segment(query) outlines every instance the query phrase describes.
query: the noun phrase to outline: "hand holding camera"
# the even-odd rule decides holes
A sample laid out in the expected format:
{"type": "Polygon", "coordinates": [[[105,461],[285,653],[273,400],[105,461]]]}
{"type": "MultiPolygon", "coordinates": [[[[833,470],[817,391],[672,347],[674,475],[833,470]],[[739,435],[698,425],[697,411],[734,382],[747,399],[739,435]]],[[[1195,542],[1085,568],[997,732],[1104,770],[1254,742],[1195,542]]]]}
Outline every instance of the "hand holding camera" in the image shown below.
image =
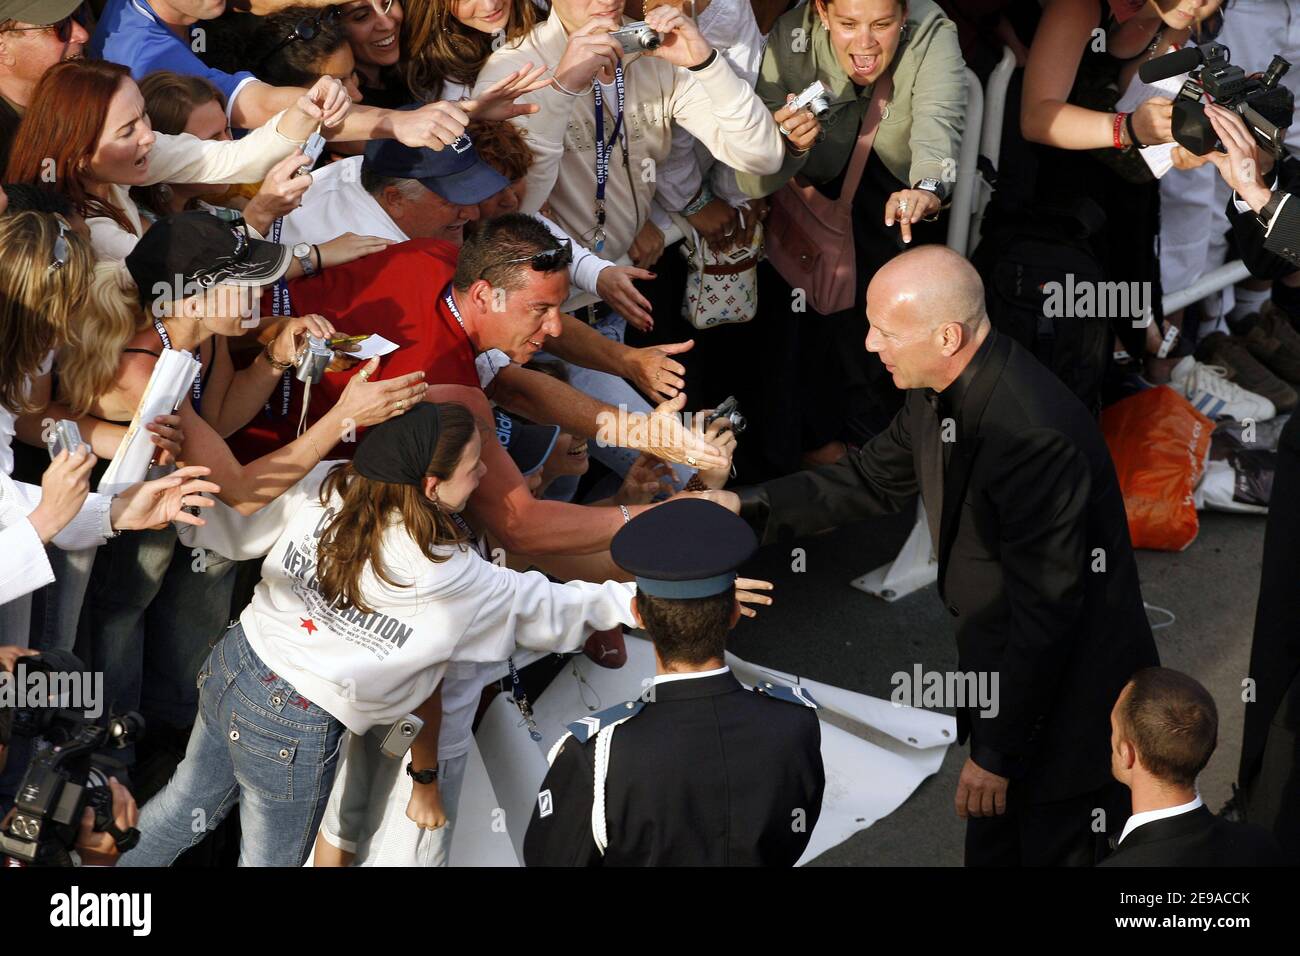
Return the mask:
{"type": "MultiPolygon", "coordinates": [[[[680,10],[667,3],[648,11],[643,26],[659,36],[659,42],[648,45],[649,37],[643,33],[640,45],[647,55],[663,59],[677,66],[688,68],[700,66],[707,61],[713,52],[713,48],[700,32],[695,23],[680,10]]],[[[637,24],[628,26],[624,30],[629,30],[637,24]]]]}
{"type": "MultiPolygon", "coordinates": [[[[773,117],[782,133],[787,139],[788,148],[797,153],[807,152],[818,140],[821,133],[821,127],[814,107],[825,103],[824,99],[818,101],[817,96],[807,97],[810,88],[800,94],[788,93],[786,105],[774,112],[773,117]]],[[[812,86],[820,87],[821,83],[816,83],[812,86]]]]}
{"type": "Polygon", "coordinates": [[[75,422],[65,421],[57,423],[51,436],[50,448],[53,458],[42,479],[42,494],[40,504],[33,510],[28,519],[43,543],[48,544],[79,512],[89,493],[89,477],[97,459],[81,441],[75,422]],[[60,432],[60,426],[71,425],[69,433],[70,439],[60,432]]]}
{"type": "Polygon", "coordinates": [[[594,18],[570,35],[565,51],[554,71],[553,80],[562,91],[574,95],[584,95],[596,78],[605,83],[613,83],[615,70],[622,56],[622,47],[612,34],[619,29],[619,24],[611,18],[594,18]]]}
{"type": "Polygon", "coordinates": [[[1153,97],[1143,102],[1132,114],[1132,126],[1139,142],[1145,146],[1173,142],[1172,123],[1173,100],[1165,97],[1153,97]]]}
{"type": "Polygon", "coordinates": [[[1227,152],[1213,150],[1205,157],[1215,165],[1225,182],[1257,213],[1269,201],[1271,191],[1263,180],[1265,156],[1271,162],[1272,157],[1263,151],[1238,114],[1214,104],[1207,104],[1204,112],[1227,152]]]}

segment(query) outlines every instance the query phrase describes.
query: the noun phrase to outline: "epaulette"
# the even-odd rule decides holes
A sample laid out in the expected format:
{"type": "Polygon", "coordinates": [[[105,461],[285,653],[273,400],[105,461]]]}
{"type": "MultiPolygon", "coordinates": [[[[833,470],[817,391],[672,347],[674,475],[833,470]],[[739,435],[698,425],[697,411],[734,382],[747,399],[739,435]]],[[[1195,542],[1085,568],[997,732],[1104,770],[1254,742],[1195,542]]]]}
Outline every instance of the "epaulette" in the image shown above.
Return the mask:
{"type": "Polygon", "coordinates": [[[645,706],[645,701],[638,699],[616,705],[594,714],[579,719],[567,725],[567,729],[579,743],[585,743],[605,728],[634,716],[645,706]]]}
{"type": "Polygon", "coordinates": [[[812,696],[805,688],[798,686],[786,686],[764,681],[760,681],[750,688],[753,692],[789,703],[797,704],[819,710],[819,706],[812,696]]]}

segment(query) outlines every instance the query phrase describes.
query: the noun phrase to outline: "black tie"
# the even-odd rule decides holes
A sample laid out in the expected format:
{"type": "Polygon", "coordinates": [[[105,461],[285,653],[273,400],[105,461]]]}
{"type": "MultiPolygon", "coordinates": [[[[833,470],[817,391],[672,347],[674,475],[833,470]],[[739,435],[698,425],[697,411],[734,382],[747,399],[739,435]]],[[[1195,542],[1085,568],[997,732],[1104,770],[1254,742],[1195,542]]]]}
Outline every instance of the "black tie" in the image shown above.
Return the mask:
{"type": "Polygon", "coordinates": [[[939,415],[939,395],[928,391],[925,397],[934,416],[932,426],[925,430],[926,447],[922,450],[923,472],[920,478],[921,493],[935,554],[939,554],[939,536],[942,513],[944,468],[944,456],[939,415]]]}

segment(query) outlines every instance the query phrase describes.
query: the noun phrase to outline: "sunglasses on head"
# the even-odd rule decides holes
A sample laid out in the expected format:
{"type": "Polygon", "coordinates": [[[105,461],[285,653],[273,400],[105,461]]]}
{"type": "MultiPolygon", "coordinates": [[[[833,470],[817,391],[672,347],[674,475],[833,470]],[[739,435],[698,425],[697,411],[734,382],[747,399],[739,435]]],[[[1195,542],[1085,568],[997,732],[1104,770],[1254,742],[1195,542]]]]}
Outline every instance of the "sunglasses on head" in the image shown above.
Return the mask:
{"type": "Polygon", "coordinates": [[[70,227],[64,218],[56,214],[55,217],[58,223],[58,233],[52,251],[52,260],[47,269],[47,273],[57,272],[67,265],[70,253],[70,245],[65,235],[70,231],[70,227]]]}
{"type": "Polygon", "coordinates": [[[338,20],[340,16],[339,8],[332,6],[314,17],[304,18],[296,22],[292,32],[279,43],[258,62],[259,67],[265,65],[269,60],[296,40],[308,42],[316,38],[320,33],[323,27],[331,24],[338,20]]]}
{"type": "Polygon", "coordinates": [[[16,27],[8,28],[0,32],[30,32],[52,30],[59,41],[63,43],[69,42],[72,36],[74,23],[82,23],[77,11],[54,23],[43,25],[24,27],[16,27]]]}
{"type": "Polygon", "coordinates": [[[529,262],[533,270],[537,272],[549,273],[568,266],[573,260],[571,239],[560,240],[559,246],[526,256],[512,258],[491,264],[485,267],[480,274],[479,278],[483,278],[488,270],[508,265],[525,262],[529,262]]]}

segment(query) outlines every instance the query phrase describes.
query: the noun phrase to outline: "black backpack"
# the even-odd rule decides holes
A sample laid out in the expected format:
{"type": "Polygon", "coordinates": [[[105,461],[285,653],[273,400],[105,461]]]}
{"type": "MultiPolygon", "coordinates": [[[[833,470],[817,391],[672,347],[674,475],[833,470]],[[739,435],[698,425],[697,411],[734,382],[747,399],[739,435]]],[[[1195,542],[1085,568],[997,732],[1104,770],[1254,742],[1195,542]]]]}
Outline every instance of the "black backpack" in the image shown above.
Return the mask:
{"type": "Polygon", "coordinates": [[[1063,297],[1070,288],[1085,283],[1101,283],[1105,276],[1087,238],[1094,220],[1092,210],[1083,209],[1054,215],[1042,209],[1032,216],[1002,217],[993,229],[987,229],[971,260],[984,280],[987,310],[993,326],[1026,347],[1096,414],[1101,408],[1101,392],[1112,350],[1113,334],[1110,322],[1105,318],[1048,317],[1047,308],[1050,290],[1063,297]],[[1049,283],[1060,283],[1060,290],[1053,290],[1049,283]]]}

